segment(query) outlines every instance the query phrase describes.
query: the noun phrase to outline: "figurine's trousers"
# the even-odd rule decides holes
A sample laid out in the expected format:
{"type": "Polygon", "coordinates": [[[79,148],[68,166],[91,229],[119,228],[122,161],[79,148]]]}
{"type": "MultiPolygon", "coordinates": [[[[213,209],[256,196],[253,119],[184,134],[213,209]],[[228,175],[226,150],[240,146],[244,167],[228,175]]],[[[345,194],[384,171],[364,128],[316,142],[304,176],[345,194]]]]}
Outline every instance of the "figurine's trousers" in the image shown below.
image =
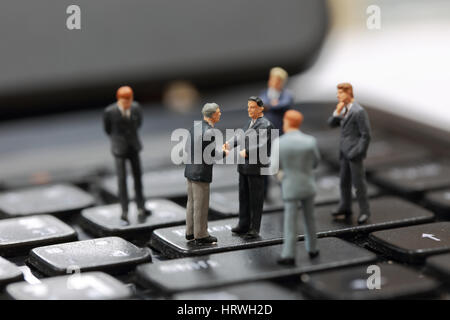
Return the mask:
{"type": "Polygon", "coordinates": [[[261,222],[261,216],[263,208],[264,198],[264,188],[265,180],[264,176],[258,175],[246,175],[239,173],[239,223],[238,227],[243,230],[255,231],[259,234],[261,222]]]}
{"type": "Polygon", "coordinates": [[[208,216],[210,192],[210,183],[204,182],[198,182],[187,179],[187,189],[188,197],[186,211],[186,235],[192,235],[193,233],[195,239],[198,239],[206,237],[209,235],[208,230],[208,216]]]}
{"type": "Polygon", "coordinates": [[[339,210],[346,211],[351,211],[352,191],[352,184],[356,191],[356,196],[360,210],[360,214],[365,214],[370,215],[369,203],[367,193],[367,186],[363,161],[361,160],[350,161],[341,155],[340,160],[340,183],[341,201],[339,206],[339,210]]]}
{"type": "Polygon", "coordinates": [[[129,160],[131,166],[134,183],[135,195],[136,204],[139,209],[145,209],[145,202],[143,194],[141,165],[139,155],[137,152],[133,152],[124,157],[115,156],[116,169],[118,180],[118,184],[119,198],[122,210],[124,213],[128,212],[128,206],[129,198],[128,193],[127,182],[126,161],[129,160]]]}
{"type": "Polygon", "coordinates": [[[299,219],[298,220],[299,210],[300,201],[303,209],[302,222],[304,226],[305,245],[307,252],[315,252],[317,249],[316,244],[317,240],[315,223],[314,212],[314,196],[300,200],[284,200],[284,234],[283,247],[281,257],[284,258],[295,258],[299,219]]]}

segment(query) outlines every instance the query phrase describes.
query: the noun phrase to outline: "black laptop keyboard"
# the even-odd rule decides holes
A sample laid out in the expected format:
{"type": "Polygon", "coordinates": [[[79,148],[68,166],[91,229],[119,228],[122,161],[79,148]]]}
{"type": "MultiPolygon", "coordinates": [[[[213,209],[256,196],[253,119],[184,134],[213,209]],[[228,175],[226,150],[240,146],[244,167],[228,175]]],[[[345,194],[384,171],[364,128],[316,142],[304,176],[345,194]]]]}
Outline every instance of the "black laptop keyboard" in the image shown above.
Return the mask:
{"type": "MultiPolygon", "coordinates": [[[[282,266],[276,263],[283,237],[283,204],[278,183],[272,177],[264,209],[260,239],[246,240],[232,234],[231,229],[237,222],[238,196],[236,166],[215,166],[211,191],[209,232],[218,238],[218,244],[198,246],[185,242],[185,224],[186,184],[182,167],[166,164],[151,165],[142,160],[145,171],[143,178],[147,206],[154,214],[143,218],[138,216],[133,202],[130,206],[130,224],[126,225],[120,219],[116,181],[110,164],[98,170],[59,171],[49,177],[20,178],[3,181],[0,196],[0,297],[4,299],[227,299],[394,299],[409,298],[442,299],[450,295],[450,160],[434,154],[428,146],[378,128],[376,122],[372,122],[374,137],[366,160],[372,218],[366,224],[358,225],[355,218],[348,220],[333,220],[330,214],[339,199],[339,185],[337,155],[339,130],[328,129],[325,124],[333,104],[295,106],[305,114],[305,132],[317,136],[323,159],[317,173],[318,192],[315,212],[320,256],[311,260],[304,248],[302,225],[298,234],[296,266],[282,266]],[[369,283],[376,285],[372,270],[379,270],[378,288],[370,287],[369,283]]],[[[245,113],[224,110],[222,128],[239,127],[245,120],[245,113]]],[[[183,127],[191,127],[188,119],[183,127]]],[[[131,196],[133,183],[129,182],[131,196]]]]}

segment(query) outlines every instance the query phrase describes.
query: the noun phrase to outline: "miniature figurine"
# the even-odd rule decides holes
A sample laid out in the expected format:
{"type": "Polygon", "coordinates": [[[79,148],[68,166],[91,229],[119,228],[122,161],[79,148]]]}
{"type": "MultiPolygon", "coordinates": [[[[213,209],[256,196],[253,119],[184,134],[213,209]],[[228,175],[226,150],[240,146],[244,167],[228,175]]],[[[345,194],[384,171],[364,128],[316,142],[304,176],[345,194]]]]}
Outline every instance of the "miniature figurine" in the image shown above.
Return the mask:
{"type": "Polygon", "coordinates": [[[316,193],[316,184],[313,169],[317,168],[320,158],[320,156],[315,138],[300,131],[300,128],[303,121],[303,115],[299,112],[295,110],[289,110],[284,114],[283,125],[283,130],[285,134],[278,139],[274,141],[272,150],[279,150],[279,155],[272,153],[271,166],[280,169],[278,176],[282,183],[282,195],[284,202],[284,239],[282,253],[277,262],[284,265],[295,265],[295,245],[297,241],[298,231],[298,210],[300,201],[304,212],[305,247],[311,258],[317,256],[319,252],[316,247],[316,231],[314,215],[314,200],[316,193]]]}
{"type": "Polygon", "coordinates": [[[212,181],[213,163],[212,158],[216,158],[216,153],[220,153],[224,157],[228,155],[228,150],[216,150],[214,134],[212,133],[215,124],[220,120],[221,114],[219,106],[215,103],[206,103],[202,109],[203,121],[195,124],[190,131],[191,141],[190,145],[186,144],[186,150],[189,157],[189,161],[186,165],[184,174],[187,179],[187,189],[188,197],[186,211],[186,240],[190,241],[194,240],[197,245],[216,243],[217,238],[208,234],[208,213],[209,207],[210,185],[212,181]],[[208,147],[212,148],[211,157],[211,161],[207,161],[204,157],[205,148],[208,147]],[[196,163],[194,154],[198,148],[199,155],[200,163],[196,163]],[[200,129],[195,127],[200,125],[200,129]],[[201,148],[197,147],[201,144],[201,148]]]}
{"type": "Polygon", "coordinates": [[[118,178],[118,189],[120,202],[122,211],[121,219],[128,223],[128,205],[129,199],[128,194],[127,183],[126,160],[130,162],[134,181],[135,193],[135,198],[139,216],[144,216],[152,213],[145,209],[145,203],[141,178],[141,167],[139,153],[142,149],[142,145],[138,136],[137,130],[141,127],[142,121],[142,112],[140,107],[137,103],[133,101],[133,91],[131,87],[127,86],[123,86],[118,89],[116,94],[117,102],[112,104],[106,108],[103,116],[104,124],[104,130],[110,138],[111,144],[111,151],[115,158],[116,171],[118,178]]]}
{"type": "MultiPolygon", "coordinates": [[[[279,129],[280,137],[283,133],[282,130],[284,113],[293,105],[293,97],[290,91],[284,88],[288,78],[288,73],[283,68],[275,67],[270,70],[269,77],[267,84],[268,88],[261,92],[260,96],[264,104],[266,117],[273,124],[274,128],[279,129]]],[[[264,198],[269,200],[267,196],[270,183],[269,177],[265,176],[264,198]]]]}
{"type": "Polygon", "coordinates": [[[367,186],[363,161],[366,156],[371,137],[371,131],[369,119],[365,110],[354,100],[353,93],[353,89],[351,83],[342,83],[337,85],[337,97],[339,101],[333,114],[329,119],[328,122],[331,127],[341,126],[340,151],[340,188],[341,196],[339,206],[331,215],[335,217],[341,215],[350,218],[352,214],[351,208],[352,196],[352,183],[356,190],[356,195],[360,210],[360,214],[358,218],[358,224],[364,224],[370,217],[370,211],[367,193],[367,186]]]}
{"type": "Polygon", "coordinates": [[[251,129],[256,131],[256,145],[249,145],[253,141],[247,136],[242,141],[235,136],[228,142],[224,144],[223,148],[228,149],[233,148],[242,143],[246,144],[244,149],[240,151],[240,157],[244,158],[244,163],[238,164],[239,180],[239,221],[237,226],[232,228],[232,232],[239,235],[243,235],[247,239],[251,239],[258,238],[261,224],[261,215],[263,210],[264,194],[265,176],[261,174],[261,168],[270,164],[263,164],[258,156],[255,162],[249,161],[249,156],[250,152],[259,155],[261,148],[266,148],[267,156],[270,157],[271,143],[271,130],[274,129],[273,125],[263,114],[264,109],[263,102],[259,97],[251,96],[248,100],[248,114],[251,119],[243,129],[245,133],[251,129]],[[261,130],[268,132],[265,137],[261,130]]]}
{"type": "Polygon", "coordinates": [[[262,92],[260,96],[264,104],[266,116],[268,120],[272,122],[273,126],[281,131],[283,124],[283,119],[284,113],[293,105],[293,97],[289,90],[284,89],[289,74],[283,69],[279,67],[275,67],[270,70],[268,84],[268,88],[262,92]]]}

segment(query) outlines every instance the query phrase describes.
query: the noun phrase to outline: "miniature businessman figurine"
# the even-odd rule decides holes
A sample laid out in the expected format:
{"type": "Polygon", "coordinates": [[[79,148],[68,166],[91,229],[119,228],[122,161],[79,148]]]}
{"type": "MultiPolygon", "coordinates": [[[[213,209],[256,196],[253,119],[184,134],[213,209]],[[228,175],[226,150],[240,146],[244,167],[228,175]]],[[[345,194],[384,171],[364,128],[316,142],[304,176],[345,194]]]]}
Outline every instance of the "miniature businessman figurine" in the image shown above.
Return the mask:
{"type": "Polygon", "coordinates": [[[284,113],[292,106],[293,102],[293,97],[289,90],[284,89],[288,77],[288,73],[283,69],[279,67],[275,67],[270,70],[268,84],[268,88],[262,92],[260,96],[264,104],[266,111],[266,116],[268,120],[272,122],[273,126],[277,129],[281,130],[282,129],[284,113]]]}
{"type": "Polygon", "coordinates": [[[342,83],[337,86],[337,93],[338,103],[333,115],[329,118],[328,122],[331,127],[341,126],[340,151],[340,188],[341,196],[340,203],[336,211],[331,214],[334,216],[344,215],[348,219],[352,214],[351,208],[352,192],[352,183],[356,190],[356,195],[360,210],[360,214],[358,218],[358,223],[362,224],[366,222],[370,216],[370,211],[367,193],[367,186],[363,161],[366,156],[371,137],[371,130],[368,116],[366,112],[354,99],[352,85],[349,83],[342,83]]]}
{"type": "Polygon", "coordinates": [[[121,220],[128,222],[128,205],[129,199],[127,185],[126,160],[130,162],[134,181],[135,193],[135,197],[139,215],[144,216],[152,212],[145,210],[145,201],[143,195],[143,189],[141,179],[141,167],[139,155],[142,147],[137,131],[140,127],[142,123],[142,112],[140,107],[137,103],[133,101],[133,90],[128,86],[122,86],[116,92],[117,102],[109,106],[105,110],[103,119],[104,121],[104,129],[111,141],[111,151],[115,158],[116,171],[118,178],[118,185],[119,197],[122,210],[121,220]]]}
{"type": "Polygon", "coordinates": [[[264,194],[265,176],[261,174],[261,168],[269,166],[269,163],[265,164],[261,161],[260,154],[266,154],[270,158],[271,146],[271,130],[274,129],[273,125],[263,114],[264,107],[263,102],[259,97],[253,96],[248,99],[248,114],[250,119],[243,129],[246,134],[245,139],[239,139],[235,136],[223,146],[226,150],[241,145],[244,149],[240,151],[240,155],[243,159],[243,163],[238,163],[239,181],[239,221],[237,226],[231,229],[233,233],[244,236],[244,238],[249,239],[258,238],[260,229],[264,198],[264,194]],[[251,139],[247,135],[250,131],[256,133],[256,139],[251,139]]]}
{"type": "Polygon", "coordinates": [[[271,166],[280,169],[278,175],[282,183],[282,195],[284,202],[284,239],[281,257],[277,260],[279,264],[287,265],[291,265],[295,264],[296,245],[298,233],[298,210],[300,202],[304,211],[303,217],[305,236],[305,247],[311,258],[317,256],[319,252],[316,246],[316,231],[314,215],[314,200],[316,192],[316,187],[313,169],[317,168],[320,158],[320,156],[315,138],[303,133],[299,129],[303,121],[303,115],[299,112],[295,110],[289,110],[284,114],[283,125],[284,135],[274,141],[272,149],[271,166]],[[279,149],[279,156],[273,151],[279,149]]]}
{"type": "Polygon", "coordinates": [[[217,242],[217,238],[208,234],[208,217],[210,190],[210,183],[212,182],[213,164],[216,157],[216,153],[224,157],[228,154],[228,150],[216,150],[215,140],[213,130],[215,124],[220,120],[221,112],[219,106],[215,103],[206,103],[202,110],[203,118],[202,122],[195,123],[190,132],[191,141],[190,145],[186,143],[186,151],[189,156],[189,160],[186,165],[184,174],[187,179],[187,190],[188,196],[186,212],[186,239],[189,241],[194,240],[197,245],[209,244],[217,242]],[[212,150],[209,155],[204,153],[206,148],[212,150]],[[200,161],[196,161],[195,152],[198,152],[197,158],[200,161]],[[209,156],[209,159],[204,158],[209,156]]]}

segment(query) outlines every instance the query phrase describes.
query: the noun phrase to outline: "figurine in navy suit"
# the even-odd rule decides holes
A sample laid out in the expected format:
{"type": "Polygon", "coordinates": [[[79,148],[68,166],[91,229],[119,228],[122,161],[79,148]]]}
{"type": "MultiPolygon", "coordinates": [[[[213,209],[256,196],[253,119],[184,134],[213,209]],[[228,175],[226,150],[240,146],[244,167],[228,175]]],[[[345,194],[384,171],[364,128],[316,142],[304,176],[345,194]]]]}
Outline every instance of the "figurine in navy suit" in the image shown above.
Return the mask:
{"type": "Polygon", "coordinates": [[[352,183],[356,190],[356,196],[360,209],[360,213],[357,221],[360,225],[364,223],[370,218],[370,211],[367,193],[367,186],[363,161],[365,159],[371,138],[371,128],[367,112],[354,100],[353,93],[353,89],[351,83],[342,83],[337,86],[337,97],[339,101],[333,114],[329,119],[328,122],[331,127],[341,127],[340,149],[340,188],[341,196],[339,206],[331,215],[336,216],[344,215],[348,219],[352,214],[351,205],[352,187],[352,183]]]}
{"type": "Polygon", "coordinates": [[[293,105],[293,97],[289,90],[285,89],[284,88],[289,74],[283,69],[279,67],[275,67],[270,70],[268,84],[268,88],[261,93],[260,96],[264,104],[265,110],[265,115],[275,128],[281,131],[283,124],[283,119],[284,113],[293,105]]]}

